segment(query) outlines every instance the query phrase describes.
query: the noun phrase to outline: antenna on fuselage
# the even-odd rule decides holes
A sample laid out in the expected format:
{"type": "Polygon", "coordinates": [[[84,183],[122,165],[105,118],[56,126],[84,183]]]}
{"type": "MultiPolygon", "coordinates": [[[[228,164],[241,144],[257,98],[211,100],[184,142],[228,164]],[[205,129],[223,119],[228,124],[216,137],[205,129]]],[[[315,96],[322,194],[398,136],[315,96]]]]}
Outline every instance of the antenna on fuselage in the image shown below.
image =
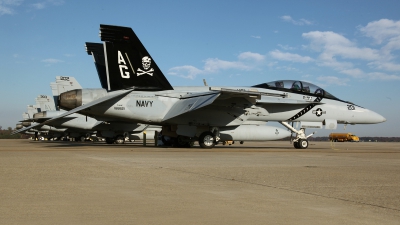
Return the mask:
{"type": "Polygon", "coordinates": [[[204,86],[208,86],[207,83],[205,79],[203,79],[204,86]]]}

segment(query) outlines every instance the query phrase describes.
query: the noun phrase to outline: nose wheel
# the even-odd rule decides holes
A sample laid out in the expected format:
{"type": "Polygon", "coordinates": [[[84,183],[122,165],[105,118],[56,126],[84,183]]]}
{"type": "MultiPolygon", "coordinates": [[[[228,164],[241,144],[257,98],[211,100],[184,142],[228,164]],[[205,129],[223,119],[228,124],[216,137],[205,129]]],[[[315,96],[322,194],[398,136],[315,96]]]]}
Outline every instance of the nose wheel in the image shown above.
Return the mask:
{"type": "Polygon", "coordinates": [[[307,139],[299,139],[298,141],[294,142],[293,143],[294,147],[297,149],[304,149],[308,148],[308,144],[309,144],[307,139]]]}
{"type": "Polygon", "coordinates": [[[297,149],[304,149],[308,148],[309,144],[307,138],[313,135],[314,133],[311,134],[307,136],[305,134],[305,128],[301,128],[300,130],[297,130],[292,126],[286,122],[280,122],[282,125],[286,127],[294,133],[296,134],[296,136],[293,140],[293,146],[297,149]]]}

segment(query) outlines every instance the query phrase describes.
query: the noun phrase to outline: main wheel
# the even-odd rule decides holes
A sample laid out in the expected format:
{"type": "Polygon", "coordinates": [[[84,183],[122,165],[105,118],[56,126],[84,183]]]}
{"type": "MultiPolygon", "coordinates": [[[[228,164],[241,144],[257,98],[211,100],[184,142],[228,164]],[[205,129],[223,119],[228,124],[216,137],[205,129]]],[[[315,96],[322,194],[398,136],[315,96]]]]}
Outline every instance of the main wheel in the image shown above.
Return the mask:
{"type": "Polygon", "coordinates": [[[200,136],[198,142],[199,140],[199,145],[203,148],[213,148],[215,145],[215,139],[213,133],[212,133],[208,131],[207,132],[203,132],[200,136]]]}
{"type": "Polygon", "coordinates": [[[192,146],[193,148],[194,142],[195,141],[190,141],[186,143],[185,147],[191,148],[192,146]]]}
{"type": "Polygon", "coordinates": [[[116,137],[115,142],[117,144],[124,144],[125,140],[124,136],[120,135],[116,137]]]}
{"type": "Polygon", "coordinates": [[[107,138],[109,137],[105,138],[106,139],[106,143],[109,144],[113,144],[114,143],[114,139],[112,138],[107,138]]]}
{"type": "Polygon", "coordinates": [[[174,146],[179,147],[185,147],[185,146],[187,142],[183,136],[178,135],[175,139],[174,142],[174,146]]]}
{"type": "Polygon", "coordinates": [[[300,149],[300,145],[299,144],[300,140],[296,142],[293,142],[293,145],[296,149],[300,149]]]}
{"type": "Polygon", "coordinates": [[[162,135],[161,140],[163,142],[164,146],[171,146],[172,144],[172,139],[168,136],[166,136],[162,135]]]}
{"type": "Polygon", "coordinates": [[[308,140],[306,139],[300,139],[298,142],[301,149],[305,149],[308,148],[308,140]]]}

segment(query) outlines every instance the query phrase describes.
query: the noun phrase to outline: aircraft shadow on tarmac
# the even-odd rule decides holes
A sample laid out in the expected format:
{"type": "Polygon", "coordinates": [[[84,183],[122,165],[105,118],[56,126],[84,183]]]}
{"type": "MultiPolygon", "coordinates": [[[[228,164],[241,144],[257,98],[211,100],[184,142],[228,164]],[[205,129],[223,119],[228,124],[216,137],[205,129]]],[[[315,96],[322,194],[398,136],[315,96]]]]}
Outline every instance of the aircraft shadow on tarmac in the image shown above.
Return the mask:
{"type": "MultiPolygon", "coordinates": [[[[147,146],[143,146],[143,142],[131,142],[123,144],[107,144],[103,142],[82,142],[60,141],[39,142],[35,141],[31,141],[32,144],[41,143],[46,144],[43,148],[60,148],[71,149],[79,147],[91,147],[88,149],[76,149],[79,150],[94,150],[117,149],[135,149],[135,151],[142,149],[147,149],[158,150],[172,152],[192,151],[197,152],[211,152],[224,151],[222,152],[231,151],[246,150],[246,152],[250,152],[255,150],[261,152],[266,151],[271,152],[271,150],[276,150],[288,152],[305,152],[318,150],[323,149],[331,149],[330,144],[329,146],[328,142],[326,146],[320,146],[316,149],[292,149],[289,142],[281,145],[283,146],[277,146],[277,144],[273,142],[272,146],[268,146],[268,142],[265,143],[265,146],[254,146],[253,144],[245,145],[240,144],[234,145],[216,145],[214,149],[204,149],[197,145],[192,146],[194,147],[188,148],[182,147],[178,148],[170,146],[154,146],[154,142],[147,142],[147,146]],[[95,146],[95,149],[90,148],[95,146]]],[[[314,144],[310,144],[311,148],[314,144]]]]}

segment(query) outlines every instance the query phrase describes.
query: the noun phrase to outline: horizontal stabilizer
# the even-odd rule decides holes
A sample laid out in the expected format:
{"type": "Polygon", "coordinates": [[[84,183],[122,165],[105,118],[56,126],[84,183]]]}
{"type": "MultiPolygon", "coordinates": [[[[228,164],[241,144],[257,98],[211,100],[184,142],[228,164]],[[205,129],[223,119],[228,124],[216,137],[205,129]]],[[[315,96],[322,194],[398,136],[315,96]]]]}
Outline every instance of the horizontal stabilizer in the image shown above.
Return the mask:
{"type": "Polygon", "coordinates": [[[132,88],[131,90],[127,90],[111,92],[106,96],[98,99],[76,108],[66,112],[58,116],[52,118],[42,123],[30,126],[30,127],[23,128],[13,132],[12,135],[18,133],[37,127],[45,125],[51,122],[75,113],[96,105],[116,98],[124,96],[128,94],[134,90],[132,88]]]}

